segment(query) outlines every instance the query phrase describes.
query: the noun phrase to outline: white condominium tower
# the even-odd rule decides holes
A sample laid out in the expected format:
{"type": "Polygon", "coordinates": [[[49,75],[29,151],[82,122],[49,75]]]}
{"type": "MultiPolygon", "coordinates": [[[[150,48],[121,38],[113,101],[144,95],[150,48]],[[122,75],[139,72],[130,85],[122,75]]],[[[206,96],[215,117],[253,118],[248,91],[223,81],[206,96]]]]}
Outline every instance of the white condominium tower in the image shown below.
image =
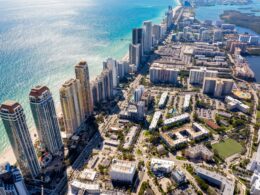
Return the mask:
{"type": "Polygon", "coordinates": [[[24,177],[29,177],[34,178],[40,175],[40,168],[34,148],[27,124],[25,115],[22,106],[17,102],[9,100],[5,102],[0,106],[0,114],[7,134],[17,161],[20,168],[24,177]]]}
{"type": "Polygon", "coordinates": [[[178,77],[179,69],[176,68],[170,65],[164,64],[153,63],[150,68],[149,73],[150,77],[150,81],[155,84],[164,83],[173,84],[177,84],[178,82],[178,77]]]}
{"type": "Polygon", "coordinates": [[[57,154],[62,149],[63,145],[61,137],[54,103],[51,92],[50,91],[47,86],[36,86],[35,88],[31,89],[29,96],[30,101],[30,105],[32,113],[36,127],[40,142],[42,143],[47,150],[47,151],[52,153],[53,154],[57,154]]]}
{"type": "Polygon", "coordinates": [[[129,63],[131,64],[135,64],[137,68],[137,70],[140,66],[141,57],[140,55],[141,45],[139,44],[130,44],[129,47],[129,63]]]}
{"type": "Polygon", "coordinates": [[[233,88],[234,82],[232,79],[217,78],[205,77],[203,85],[203,89],[202,90],[204,94],[207,94],[212,95],[216,97],[220,97],[228,95],[231,93],[233,88]]]}
{"type": "Polygon", "coordinates": [[[63,84],[60,90],[60,98],[62,109],[64,120],[65,130],[67,137],[71,136],[77,131],[81,124],[84,120],[85,116],[83,98],[80,81],[77,79],[70,79],[63,84]]]}
{"type": "Polygon", "coordinates": [[[152,47],[152,22],[150,21],[145,21],[143,24],[144,41],[143,49],[145,53],[149,53],[151,51],[152,47]]]}
{"type": "Polygon", "coordinates": [[[191,69],[190,71],[189,80],[190,84],[193,84],[202,85],[204,80],[204,77],[217,77],[218,73],[218,71],[208,70],[206,69],[208,68],[202,67],[199,69],[191,69]]]}
{"type": "Polygon", "coordinates": [[[82,61],[75,65],[75,69],[76,79],[78,79],[80,81],[81,87],[81,92],[83,96],[83,106],[86,118],[87,117],[89,117],[93,112],[93,103],[92,96],[90,88],[90,82],[88,65],[86,61],[82,61]]]}
{"type": "Polygon", "coordinates": [[[113,83],[113,87],[117,87],[119,82],[118,75],[118,71],[117,66],[118,62],[115,60],[111,58],[109,58],[104,62],[103,63],[103,69],[108,69],[112,71],[113,83]]]}
{"type": "Polygon", "coordinates": [[[166,18],[167,29],[170,29],[171,25],[172,27],[173,21],[173,11],[171,5],[170,7],[169,5],[168,10],[165,14],[166,18]]]}

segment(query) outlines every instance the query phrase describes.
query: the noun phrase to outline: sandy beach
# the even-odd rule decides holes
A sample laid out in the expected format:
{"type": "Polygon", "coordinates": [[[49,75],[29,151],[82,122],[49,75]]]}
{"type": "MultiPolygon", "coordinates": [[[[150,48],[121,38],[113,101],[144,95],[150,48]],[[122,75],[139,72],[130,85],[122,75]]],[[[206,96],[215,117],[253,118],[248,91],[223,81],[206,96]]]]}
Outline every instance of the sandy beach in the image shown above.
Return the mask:
{"type": "MultiPolygon", "coordinates": [[[[9,162],[10,164],[14,164],[16,163],[16,159],[12,149],[11,146],[7,148],[0,156],[0,163],[9,162]]],[[[30,128],[29,130],[33,143],[35,143],[38,137],[39,136],[35,137],[35,133],[37,136],[37,133],[36,128],[30,128]]]]}

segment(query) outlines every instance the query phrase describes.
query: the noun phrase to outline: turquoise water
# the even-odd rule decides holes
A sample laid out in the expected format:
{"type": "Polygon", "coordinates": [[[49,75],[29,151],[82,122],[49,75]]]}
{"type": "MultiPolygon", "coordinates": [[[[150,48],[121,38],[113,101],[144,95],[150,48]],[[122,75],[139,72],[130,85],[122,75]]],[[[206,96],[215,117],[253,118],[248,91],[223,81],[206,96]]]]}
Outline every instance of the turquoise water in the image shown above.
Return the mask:
{"type": "MultiPolygon", "coordinates": [[[[143,20],[151,20],[159,23],[163,17],[168,5],[177,5],[173,0],[64,0],[0,0],[0,88],[0,103],[9,98],[15,100],[21,103],[25,110],[29,127],[34,127],[28,101],[28,94],[32,86],[40,84],[49,86],[54,96],[57,106],[59,101],[58,90],[62,83],[66,80],[74,76],[74,70],[73,65],[83,58],[87,60],[89,64],[91,78],[97,75],[102,69],[102,61],[109,57],[120,59],[126,54],[130,40],[132,28],[141,26],[143,20]],[[121,41],[122,37],[126,41],[121,41]]],[[[9,145],[2,123],[0,123],[0,152],[7,148],[9,145]]]]}

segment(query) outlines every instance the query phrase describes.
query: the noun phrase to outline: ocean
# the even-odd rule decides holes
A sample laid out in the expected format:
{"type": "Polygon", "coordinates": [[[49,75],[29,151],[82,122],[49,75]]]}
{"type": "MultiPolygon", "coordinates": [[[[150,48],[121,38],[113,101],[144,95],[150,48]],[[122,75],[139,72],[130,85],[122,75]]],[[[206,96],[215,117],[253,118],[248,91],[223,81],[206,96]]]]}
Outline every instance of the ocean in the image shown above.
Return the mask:
{"type": "MultiPolygon", "coordinates": [[[[127,53],[129,44],[131,40],[131,30],[136,27],[140,27],[145,20],[151,20],[156,23],[160,23],[169,4],[175,7],[176,3],[172,0],[110,0],[0,0],[0,91],[0,103],[8,99],[16,100],[22,105],[25,111],[29,128],[33,128],[34,126],[29,105],[28,95],[31,88],[37,85],[47,85],[53,94],[54,99],[57,106],[59,105],[59,88],[66,80],[74,77],[74,66],[79,60],[84,59],[88,61],[90,72],[90,76],[92,79],[102,71],[102,62],[108,57],[120,59],[127,53]]],[[[9,148],[9,143],[2,122],[0,122],[0,153],[9,148]]]]}

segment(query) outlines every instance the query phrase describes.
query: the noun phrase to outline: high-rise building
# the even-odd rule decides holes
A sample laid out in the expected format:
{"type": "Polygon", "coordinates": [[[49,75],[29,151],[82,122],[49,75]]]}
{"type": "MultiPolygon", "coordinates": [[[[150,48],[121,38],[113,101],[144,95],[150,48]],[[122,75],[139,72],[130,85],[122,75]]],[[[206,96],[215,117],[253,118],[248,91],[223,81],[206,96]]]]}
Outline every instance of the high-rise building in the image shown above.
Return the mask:
{"type": "Polygon", "coordinates": [[[52,95],[49,89],[45,86],[36,86],[35,88],[31,89],[29,96],[31,109],[35,123],[40,142],[42,143],[47,150],[53,154],[55,154],[58,152],[62,150],[63,145],[60,133],[56,112],[52,95]]]}
{"type": "Polygon", "coordinates": [[[119,82],[118,75],[117,66],[118,62],[115,60],[111,58],[109,58],[104,62],[103,63],[103,69],[108,69],[112,70],[113,83],[113,87],[117,87],[119,82]]]}
{"type": "Polygon", "coordinates": [[[207,42],[211,41],[211,31],[207,30],[205,30],[201,32],[201,35],[200,40],[203,42],[207,42]]]}
{"type": "Polygon", "coordinates": [[[132,35],[132,44],[137,45],[135,44],[140,44],[140,55],[142,58],[143,54],[143,41],[144,43],[143,29],[141,28],[135,28],[134,30],[133,28],[132,35]]]}
{"type": "Polygon", "coordinates": [[[153,27],[153,32],[154,44],[157,45],[158,44],[161,37],[161,26],[157,24],[154,24],[153,27]]]}
{"type": "Polygon", "coordinates": [[[214,30],[213,35],[213,42],[222,42],[223,40],[223,34],[222,30],[214,30]]]}
{"type": "Polygon", "coordinates": [[[84,121],[85,117],[83,98],[80,81],[77,79],[70,79],[64,83],[60,89],[60,98],[61,104],[64,120],[65,130],[67,137],[69,137],[73,135],[78,129],[82,123],[84,121]]]}
{"type": "Polygon", "coordinates": [[[135,89],[134,94],[134,100],[137,104],[138,101],[140,101],[145,89],[143,85],[140,85],[140,87],[139,85],[137,89],[135,89]]]}
{"type": "Polygon", "coordinates": [[[25,195],[29,194],[26,187],[24,183],[24,180],[19,169],[10,165],[9,163],[5,163],[0,165],[0,194],[3,195],[25,195]]]}
{"type": "Polygon", "coordinates": [[[165,23],[161,23],[160,25],[161,31],[161,37],[160,37],[161,39],[164,35],[165,36],[167,29],[167,25],[165,23]]]}
{"type": "Polygon", "coordinates": [[[129,63],[131,64],[135,64],[137,67],[137,69],[140,68],[140,44],[135,44],[137,45],[130,44],[129,47],[129,63]]]}
{"type": "Polygon", "coordinates": [[[165,13],[166,17],[167,30],[168,29],[170,29],[173,23],[173,11],[171,6],[169,6],[167,12],[165,13]]]}
{"type": "Polygon", "coordinates": [[[218,73],[218,71],[208,70],[206,69],[208,68],[203,67],[199,69],[192,69],[190,70],[189,79],[190,84],[193,84],[202,85],[204,80],[204,77],[217,77],[218,73]]]}
{"type": "Polygon", "coordinates": [[[150,67],[149,73],[151,82],[156,84],[157,83],[177,84],[178,82],[178,77],[179,69],[177,69],[170,65],[165,64],[161,64],[155,63],[150,67]]]}
{"type": "Polygon", "coordinates": [[[144,40],[143,49],[144,53],[149,53],[151,51],[152,47],[152,22],[150,21],[145,21],[143,24],[144,40]]]}
{"type": "Polygon", "coordinates": [[[119,80],[123,79],[129,72],[129,63],[126,61],[119,61],[117,65],[118,73],[119,80]]]}
{"type": "Polygon", "coordinates": [[[113,97],[113,79],[112,70],[110,69],[104,69],[101,74],[95,80],[91,82],[91,90],[92,92],[94,105],[96,105],[98,103],[109,100],[113,97]]]}
{"type": "Polygon", "coordinates": [[[137,104],[137,109],[138,117],[139,119],[143,119],[145,114],[145,102],[143,101],[139,101],[137,104]]]}
{"type": "Polygon", "coordinates": [[[88,65],[86,61],[81,61],[75,66],[75,70],[76,78],[77,79],[80,81],[82,94],[83,96],[83,106],[86,118],[87,117],[89,117],[93,112],[93,103],[92,96],[90,88],[90,82],[88,65]]]}
{"type": "Polygon", "coordinates": [[[203,87],[202,92],[203,90],[203,93],[215,96],[216,97],[220,97],[231,94],[233,88],[234,82],[232,79],[214,78],[210,77],[205,77],[204,80],[203,87]]]}
{"type": "Polygon", "coordinates": [[[95,80],[91,82],[91,90],[92,94],[93,104],[94,106],[98,104],[96,103],[98,103],[100,98],[99,99],[98,87],[98,83],[96,78],[95,80]]]}
{"type": "Polygon", "coordinates": [[[25,115],[22,106],[17,102],[8,100],[3,103],[0,107],[0,114],[8,137],[12,148],[19,166],[22,172],[23,176],[33,178],[37,177],[40,173],[40,168],[34,148],[27,124],[25,115]]]}

